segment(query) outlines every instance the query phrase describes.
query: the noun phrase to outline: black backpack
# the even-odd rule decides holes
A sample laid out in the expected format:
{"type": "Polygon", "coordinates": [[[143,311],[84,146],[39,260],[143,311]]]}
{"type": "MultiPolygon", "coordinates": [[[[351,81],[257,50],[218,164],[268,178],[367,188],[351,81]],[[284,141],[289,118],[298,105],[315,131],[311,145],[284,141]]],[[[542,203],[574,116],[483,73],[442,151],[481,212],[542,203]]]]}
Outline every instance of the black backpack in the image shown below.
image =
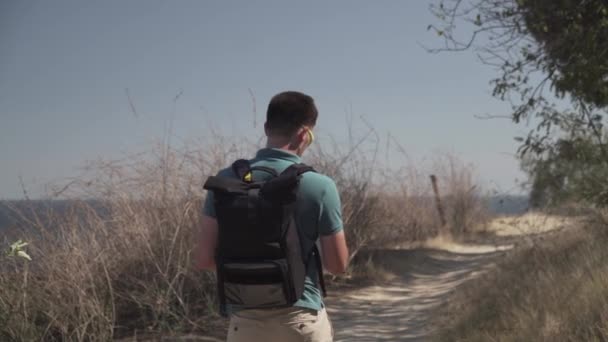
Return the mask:
{"type": "Polygon", "coordinates": [[[216,253],[216,270],[221,314],[226,315],[226,305],[234,305],[240,308],[271,308],[292,306],[302,296],[307,267],[310,261],[316,262],[319,275],[319,282],[324,297],[325,291],[320,255],[315,244],[309,255],[303,255],[298,231],[295,222],[295,214],[297,191],[301,175],[306,172],[314,172],[313,168],[304,164],[292,164],[279,175],[274,169],[265,167],[251,167],[249,161],[242,159],[233,163],[232,168],[238,178],[213,176],[206,181],[204,189],[214,192],[214,203],[218,225],[218,243],[216,253]],[[255,170],[263,171],[271,175],[266,180],[254,181],[252,175],[255,170]]]}

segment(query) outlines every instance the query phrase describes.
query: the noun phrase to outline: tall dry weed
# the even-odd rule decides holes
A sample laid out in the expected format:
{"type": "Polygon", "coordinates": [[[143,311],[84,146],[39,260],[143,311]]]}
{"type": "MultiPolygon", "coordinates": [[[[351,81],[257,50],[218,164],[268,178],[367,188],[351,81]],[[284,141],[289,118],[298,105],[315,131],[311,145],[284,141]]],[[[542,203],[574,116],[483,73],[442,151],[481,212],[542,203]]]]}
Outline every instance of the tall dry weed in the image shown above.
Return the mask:
{"type": "MultiPolygon", "coordinates": [[[[32,260],[0,259],[0,341],[107,341],[117,337],[150,332],[195,331],[214,331],[223,323],[216,314],[215,283],[213,274],[193,271],[192,256],[205,193],[201,187],[205,179],[238,158],[250,157],[260,144],[248,139],[232,138],[212,132],[210,138],[188,143],[176,149],[165,141],[151,152],[131,155],[119,160],[99,160],[88,163],[82,174],[52,191],[51,196],[55,201],[6,203],[18,223],[15,236],[27,240],[32,260]],[[60,207],[58,199],[67,200],[60,207]]],[[[397,244],[403,241],[421,240],[438,234],[441,230],[426,174],[414,165],[392,169],[379,161],[379,140],[371,129],[359,139],[346,144],[328,143],[315,147],[304,160],[336,181],[343,201],[343,219],[353,258],[359,250],[397,244]]],[[[447,206],[452,222],[448,228],[463,232],[472,219],[471,212],[478,209],[469,169],[461,169],[454,162],[446,177],[441,179],[447,206]]]]}

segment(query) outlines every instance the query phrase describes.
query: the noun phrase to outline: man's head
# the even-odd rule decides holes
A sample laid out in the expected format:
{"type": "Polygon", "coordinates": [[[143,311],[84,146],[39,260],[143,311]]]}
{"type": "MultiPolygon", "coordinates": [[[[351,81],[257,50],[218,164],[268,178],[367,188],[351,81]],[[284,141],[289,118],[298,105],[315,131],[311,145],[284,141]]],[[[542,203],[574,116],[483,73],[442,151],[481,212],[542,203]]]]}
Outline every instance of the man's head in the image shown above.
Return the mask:
{"type": "Polygon", "coordinates": [[[275,95],[271,100],[268,106],[265,127],[265,131],[268,138],[268,147],[272,147],[283,148],[301,155],[307,147],[311,144],[314,137],[312,130],[316,124],[318,113],[313,98],[305,94],[294,91],[287,91],[275,95]]]}

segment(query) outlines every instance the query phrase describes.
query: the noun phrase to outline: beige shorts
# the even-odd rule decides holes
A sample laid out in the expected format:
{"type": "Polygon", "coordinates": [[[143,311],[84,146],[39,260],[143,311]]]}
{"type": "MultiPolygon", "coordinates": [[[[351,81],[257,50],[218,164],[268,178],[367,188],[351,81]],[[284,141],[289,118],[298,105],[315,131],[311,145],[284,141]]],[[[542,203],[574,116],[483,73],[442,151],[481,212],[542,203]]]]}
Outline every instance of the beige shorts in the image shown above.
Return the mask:
{"type": "Polygon", "coordinates": [[[295,307],[288,308],[257,310],[245,310],[237,312],[231,316],[227,339],[228,342],[292,342],[329,342],[333,341],[333,331],[329,318],[325,309],[318,311],[310,309],[295,307]]]}

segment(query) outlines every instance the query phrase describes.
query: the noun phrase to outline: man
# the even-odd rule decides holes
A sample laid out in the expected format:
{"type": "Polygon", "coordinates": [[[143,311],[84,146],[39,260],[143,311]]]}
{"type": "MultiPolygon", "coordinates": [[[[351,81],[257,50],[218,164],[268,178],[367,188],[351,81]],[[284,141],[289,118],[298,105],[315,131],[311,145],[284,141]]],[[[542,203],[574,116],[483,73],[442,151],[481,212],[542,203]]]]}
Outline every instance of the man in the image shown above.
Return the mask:
{"type": "MultiPolygon", "coordinates": [[[[317,265],[314,261],[307,264],[304,292],[298,301],[290,308],[231,310],[228,342],[254,341],[332,341],[333,333],[322,298],[319,283],[317,265]]],[[[344,273],[348,263],[348,251],[342,226],[341,207],[338,191],[333,180],[326,176],[315,172],[303,173],[298,189],[295,216],[296,226],[300,234],[300,242],[303,254],[308,256],[319,239],[324,269],[334,274],[344,273]]],[[[278,94],[272,98],[268,106],[266,122],[264,126],[267,139],[266,148],[259,150],[254,158],[250,160],[251,166],[269,167],[280,173],[292,164],[301,162],[301,156],[314,140],[313,130],[317,120],[318,112],[313,99],[309,96],[299,92],[289,91],[278,94]]],[[[214,270],[218,231],[212,192],[209,192],[205,203],[200,234],[199,250],[197,257],[197,267],[201,269],[214,270]]],[[[218,176],[236,177],[230,167],[219,172],[218,176]]]]}

